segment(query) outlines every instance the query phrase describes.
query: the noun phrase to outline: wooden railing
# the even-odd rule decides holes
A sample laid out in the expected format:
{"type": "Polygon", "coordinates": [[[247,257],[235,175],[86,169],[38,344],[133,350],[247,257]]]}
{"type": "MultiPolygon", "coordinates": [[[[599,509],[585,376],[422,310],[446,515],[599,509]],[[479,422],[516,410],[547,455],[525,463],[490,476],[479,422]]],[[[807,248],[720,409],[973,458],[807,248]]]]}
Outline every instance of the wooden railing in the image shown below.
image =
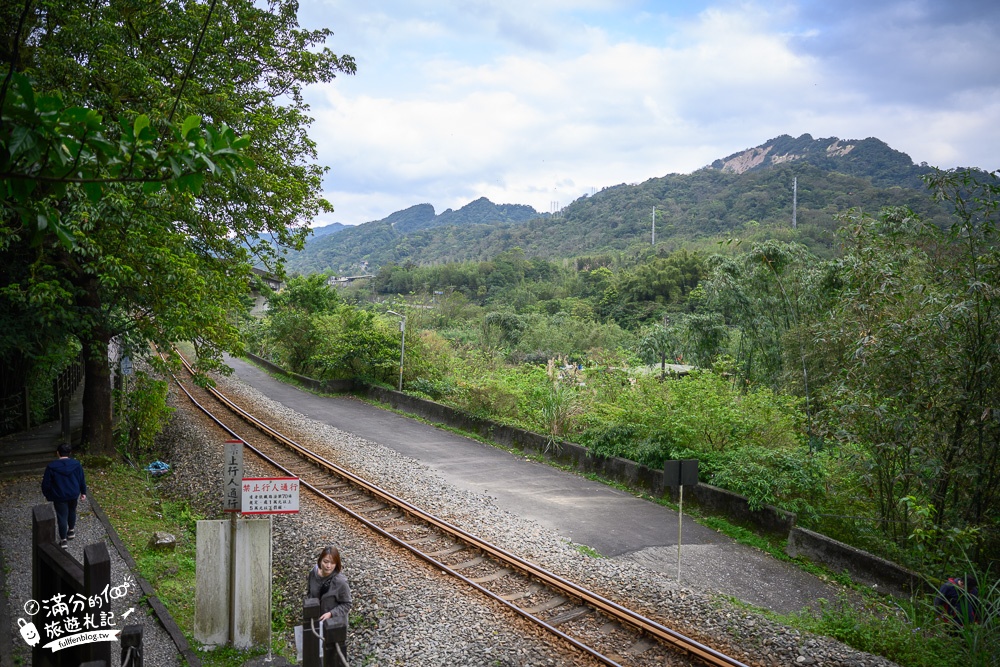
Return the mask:
{"type": "Polygon", "coordinates": [[[348,667],[346,642],[347,636],[347,626],[329,626],[323,624],[322,640],[323,646],[323,656],[320,655],[320,624],[317,619],[321,616],[319,599],[309,598],[305,600],[303,609],[302,656],[302,667],[348,667]]]}
{"type": "MultiPolygon", "coordinates": [[[[107,592],[111,590],[111,563],[106,544],[102,541],[84,547],[84,561],[82,565],[57,543],[55,511],[52,504],[35,505],[32,514],[32,598],[41,605],[39,613],[46,612],[53,622],[62,621],[64,629],[71,620],[74,627],[84,630],[96,620],[102,626],[111,610],[107,592]],[[55,613],[56,605],[65,605],[65,613],[55,613]]],[[[57,650],[47,649],[43,644],[55,634],[49,632],[43,618],[39,617],[38,640],[32,648],[32,664],[36,667],[109,667],[113,664],[131,667],[142,667],[142,641],[143,629],[141,625],[130,625],[120,629],[121,657],[112,664],[112,641],[85,642],[57,650]]],[[[93,629],[118,630],[109,625],[93,629]]]]}

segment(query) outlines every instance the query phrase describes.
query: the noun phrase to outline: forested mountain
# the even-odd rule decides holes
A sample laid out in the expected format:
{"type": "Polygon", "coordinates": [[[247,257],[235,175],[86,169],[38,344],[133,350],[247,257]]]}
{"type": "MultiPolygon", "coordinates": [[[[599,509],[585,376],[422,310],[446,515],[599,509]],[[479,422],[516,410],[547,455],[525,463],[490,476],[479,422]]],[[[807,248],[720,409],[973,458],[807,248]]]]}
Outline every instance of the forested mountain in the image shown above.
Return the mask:
{"type": "Polygon", "coordinates": [[[336,222],[331,224],[320,227],[313,228],[312,240],[341,231],[348,227],[340,222],[336,222]]]}
{"type": "MultiPolygon", "coordinates": [[[[425,237],[435,238],[440,232],[436,230],[475,226],[488,230],[493,226],[522,223],[526,221],[548,217],[528,205],[508,204],[498,205],[483,197],[468,204],[458,210],[448,209],[438,215],[431,204],[423,203],[398,211],[383,219],[352,227],[341,226],[336,235],[330,234],[314,235],[307,243],[303,251],[289,255],[288,271],[306,273],[331,271],[340,274],[358,271],[365,260],[373,267],[380,267],[401,257],[406,261],[414,251],[413,242],[418,250],[426,244],[425,237]]],[[[441,261],[436,251],[431,261],[441,261]]]]}
{"type": "Polygon", "coordinates": [[[704,245],[728,236],[796,238],[819,254],[827,254],[833,243],[837,216],[853,207],[869,211],[889,205],[909,206],[929,219],[943,219],[943,210],[932,201],[919,178],[932,168],[914,165],[910,157],[873,138],[853,142],[832,138],[814,140],[807,134],[795,139],[784,134],[762,145],[719,160],[690,174],[670,174],[637,184],[612,186],[574,201],[556,216],[542,215],[529,206],[494,204],[483,197],[456,211],[450,209],[437,216],[431,204],[419,204],[385,218],[310,240],[303,251],[289,256],[288,267],[291,272],[356,272],[363,261],[373,270],[390,263],[428,264],[487,259],[518,246],[529,257],[559,258],[591,253],[635,249],[650,243],[655,209],[657,243],[671,247],[704,245]],[[792,232],[793,182],[798,179],[796,229],[792,232]]]}
{"type": "Polygon", "coordinates": [[[882,187],[901,186],[922,189],[924,184],[919,177],[933,170],[925,164],[916,167],[907,154],[892,149],[883,142],[875,138],[869,138],[859,141],[845,141],[835,137],[814,140],[808,133],[796,138],[784,134],[760,146],[736,153],[712,163],[711,168],[737,174],[793,162],[810,164],[826,171],[835,171],[845,174],[869,179],[874,185],[882,187]]]}

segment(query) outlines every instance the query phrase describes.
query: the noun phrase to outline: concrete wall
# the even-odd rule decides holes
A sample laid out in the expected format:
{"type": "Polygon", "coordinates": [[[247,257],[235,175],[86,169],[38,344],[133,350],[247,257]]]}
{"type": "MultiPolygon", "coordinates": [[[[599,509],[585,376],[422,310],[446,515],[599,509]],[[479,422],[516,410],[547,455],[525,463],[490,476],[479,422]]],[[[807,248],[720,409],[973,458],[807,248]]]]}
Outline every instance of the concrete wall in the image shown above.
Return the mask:
{"type": "Polygon", "coordinates": [[[836,572],[847,572],[854,581],[875,587],[884,593],[904,597],[929,587],[919,574],[896,564],[825,536],[799,527],[795,527],[790,530],[786,549],[786,553],[793,558],[804,558],[821,564],[836,572]]]}
{"type": "Polygon", "coordinates": [[[348,393],[354,391],[355,383],[351,380],[318,380],[287,371],[273,363],[255,355],[247,353],[247,357],[270,372],[288,377],[310,390],[321,393],[348,393]]]}
{"type": "MultiPolygon", "coordinates": [[[[352,390],[402,411],[454,428],[473,433],[503,446],[542,456],[585,473],[593,473],[654,497],[668,496],[676,503],[679,490],[664,487],[662,470],[651,469],[620,457],[594,457],[583,446],[561,441],[551,444],[546,436],[469,415],[449,406],[384,388],[355,383],[352,390]]],[[[876,586],[884,592],[906,596],[916,574],[902,567],[814,532],[795,527],[796,515],[772,506],[752,510],[746,498],[733,492],[706,484],[685,487],[685,502],[696,504],[705,512],[724,516],[733,523],[781,537],[788,536],[788,554],[793,557],[803,557],[837,572],[847,571],[856,581],[876,586]]],[[[306,380],[319,386],[325,384],[289,373],[253,355],[247,355],[254,361],[277,373],[287,375],[308,386],[306,380]]]]}

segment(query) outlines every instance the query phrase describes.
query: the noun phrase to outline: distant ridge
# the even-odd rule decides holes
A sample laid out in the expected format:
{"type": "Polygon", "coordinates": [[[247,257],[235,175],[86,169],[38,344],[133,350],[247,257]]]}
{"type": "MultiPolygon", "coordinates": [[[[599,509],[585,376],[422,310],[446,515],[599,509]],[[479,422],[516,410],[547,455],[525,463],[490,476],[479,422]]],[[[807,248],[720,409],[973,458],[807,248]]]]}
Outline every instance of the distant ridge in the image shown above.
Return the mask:
{"type": "Polygon", "coordinates": [[[794,162],[807,163],[822,169],[870,179],[873,185],[887,187],[894,185],[904,185],[910,187],[922,187],[920,176],[933,170],[925,164],[916,167],[908,154],[893,149],[877,138],[868,138],[861,140],[845,140],[835,137],[815,139],[809,134],[804,134],[797,138],[782,135],[756,147],[741,151],[713,162],[710,167],[724,172],[739,174],[794,162]]]}
{"type": "Polygon", "coordinates": [[[720,238],[795,238],[820,254],[833,252],[840,214],[854,207],[873,212],[884,206],[905,206],[940,224],[947,222],[943,207],[933,202],[921,177],[933,170],[924,163],[916,166],[910,157],[875,138],[857,139],[817,138],[804,134],[796,138],[784,134],[755,147],[736,152],[690,174],[670,174],[638,183],[609,186],[572,202],[556,215],[539,213],[529,205],[495,204],[484,196],[456,210],[448,209],[438,215],[430,203],[417,204],[376,221],[316,234],[302,251],[288,254],[287,270],[300,273],[331,272],[343,275],[357,274],[363,266],[371,274],[390,264],[427,264],[487,260],[517,247],[529,258],[569,258],[620,252],[649,252],[653,210],[655,214],[657,248],[664,250],[681,247],[713,249],[720,238]],[[792,183],[798,179],[798,228],[791,232],[792,183]]]}
{"type": "Polygon", "coordinates": [[[312,228],[312,238],[314,239],[339,232],[346,228],[347,226],[338,222],[337,222],[323,226],[312,228]]]}

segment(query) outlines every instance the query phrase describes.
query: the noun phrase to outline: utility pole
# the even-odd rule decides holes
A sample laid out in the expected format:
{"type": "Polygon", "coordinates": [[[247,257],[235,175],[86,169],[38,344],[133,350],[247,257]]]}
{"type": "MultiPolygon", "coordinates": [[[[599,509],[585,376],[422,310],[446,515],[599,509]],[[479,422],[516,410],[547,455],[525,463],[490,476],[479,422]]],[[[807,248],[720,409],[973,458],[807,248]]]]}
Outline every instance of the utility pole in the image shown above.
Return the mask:
{"type": "Polygon", "coordinates": [[[797,176],[793,178],[793,200],[792,223],[792,228],[795,229],[797,228],[797,176]]]}
{"type": "Polygon", "coordinates": [[[652,213],[652,226],[651,224],[652,234],[651,245],[655,247],[655,216],[656,210],[654,205],[652,213]]]}
{"type": "Polygon", "coordinates": [[[403,380],[403,370],[405,346],[406,315],[401,314],[391,310],[387,310],[388,313],[401,318],[400,326],[401,338],[401,348],[399,368],[399,376],[398,391],[402,392],[403,380]]]}

